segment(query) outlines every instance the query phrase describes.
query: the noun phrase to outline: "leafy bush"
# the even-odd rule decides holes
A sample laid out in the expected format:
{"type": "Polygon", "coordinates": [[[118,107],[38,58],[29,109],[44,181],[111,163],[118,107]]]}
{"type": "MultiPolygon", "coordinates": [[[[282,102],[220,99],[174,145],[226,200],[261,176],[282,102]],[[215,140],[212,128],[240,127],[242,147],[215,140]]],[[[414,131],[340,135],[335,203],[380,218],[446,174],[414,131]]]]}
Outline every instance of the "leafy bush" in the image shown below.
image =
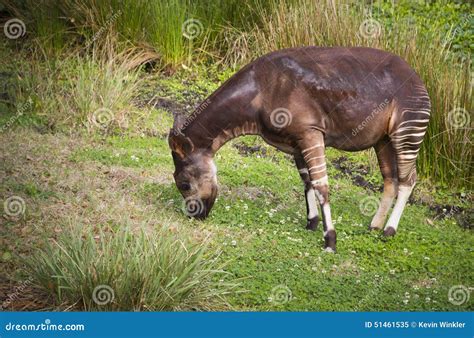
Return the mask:
{"type": "Polygon", "coordinates": [[[463,58],[472,58],[474,55],[474,16],[472,13],[471,4],[442,1],[428,2],[403,0],[396,3],[390,2],[375,2],[372,9],[372,14],[376,19],[382,21],[388,30],[395,29],[402,24],[409,26],[418,30],[421,35],[426,34],[433,34],[443,37],[443,41],[449,48],[454,53],[463,58]]]}

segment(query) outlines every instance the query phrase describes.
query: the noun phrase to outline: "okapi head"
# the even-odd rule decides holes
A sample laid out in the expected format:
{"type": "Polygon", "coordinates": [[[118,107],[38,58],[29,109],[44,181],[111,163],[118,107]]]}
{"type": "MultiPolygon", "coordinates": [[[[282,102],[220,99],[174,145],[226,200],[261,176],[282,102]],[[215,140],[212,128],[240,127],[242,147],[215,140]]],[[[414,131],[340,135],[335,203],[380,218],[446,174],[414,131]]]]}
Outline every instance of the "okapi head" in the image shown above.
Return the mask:
{"type": "Polygon", "coordinates": [[[177,187],[185,200],[185,211],[188,216],[203,219],[207,217],[214,203],[217,196],[217,186],[216,167],[214,163],[212,153],[207,149],[202,149],[196,148],[191,139],[185,136],[175,124],[175,128],[171,129],[168,139],[171,150],[175,168],[173,176],[177,187]]]}

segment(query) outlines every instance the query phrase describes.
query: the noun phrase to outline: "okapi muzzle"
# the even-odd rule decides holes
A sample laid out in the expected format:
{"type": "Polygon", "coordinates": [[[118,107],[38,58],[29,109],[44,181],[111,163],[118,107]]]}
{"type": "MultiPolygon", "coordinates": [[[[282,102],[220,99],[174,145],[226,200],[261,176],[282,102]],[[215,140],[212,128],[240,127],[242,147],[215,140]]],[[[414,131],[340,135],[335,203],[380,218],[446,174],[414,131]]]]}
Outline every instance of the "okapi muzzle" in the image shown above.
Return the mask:
{"type": "Polygon", "coordinates": [[[174,135],[172,130],[169,136],[169,143],[172,150],[172,154],[175,167],[174,178],[178,189],[185,199],[184,210],[187,215],[199,219],[203,219],[207,217],[214,203],[217,196],[217,189],[216,168],[212,158],[212,154],[206,151],[199,152],[194,150],[192,141],[188,138],[181,134],[174,135]]]}
{"type": "Polygon", "coordinates": [[[227,141],[242,135],[259,135],[269,144],[292,156],[303,182],[307,209],[307,229],[316,230],[321,214],[326,251],[336,252],[336,231],[331,217],[325,149],[331,147],[347,151],[359,151],[373,147],[376,152],[384,185],[383,194],[369,227],[372,230],[384,229],[384,236],[395,236],[402,214],[416,181],[416,161],[430,118],[430,100],[424,84],[414,70],[398,56],[373,48],[335,48],[303,47],[282,50],[265,55],[244,67],[210,96],[188,117],[177,118],[168,138],[175,166],[174,176],[177,187],[185,199],[186,213],[191,217],[204,218],[209,214],[217,195],[216,169],[212,157],[227,141]]]}

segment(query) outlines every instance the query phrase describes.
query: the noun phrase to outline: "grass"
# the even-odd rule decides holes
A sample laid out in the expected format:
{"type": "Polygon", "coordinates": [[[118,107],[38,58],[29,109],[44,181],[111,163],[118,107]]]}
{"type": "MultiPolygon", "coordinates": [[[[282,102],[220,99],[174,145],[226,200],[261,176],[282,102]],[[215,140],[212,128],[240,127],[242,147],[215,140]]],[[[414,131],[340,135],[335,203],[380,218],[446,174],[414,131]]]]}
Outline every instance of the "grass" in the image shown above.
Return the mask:
{"type": "MultiPolygon", "coordinates": [[[[150,255],[151,248],[141,244],[140,229],[151,232],[150,242],[160,241],[156,225],[168,224],[179,232],[190,232],[199,242],[208,237],[209,253],[219,251],[215,266],[225,265],[226,274],[212,281],[226,284],[240,279],[239,293],[228,294],[226,298],[233,310],[309,310],[332,311],[397,310],[408,311],[431,310],[461,311],[473,309],[472,300],[459,305],[449,302],[448,291],[456,285],[472,286],[474,279],[472,269],[474,237],[471,230],[462,228],[450,214],[440,217],[423,204],[410,204],[405,211],[397,236],[388,240],[366,229],[372,216],[361,214],[360,203],[367,195],[379,198],[380,194],[354,185],[350,177],[343,175],[333,165],[329,166],[332,211],[338,233],[338,254],[332,255],[323,252],[322,231],[310,232],[304,230],[305,212],[302,185],[292,162],[282,154],[265,145],[256,138],[246,137],[227,144],[216,157],[219,175],[220,193],[210,217],[204,222],[187,219],[182,211],[182,199],[172,182],[172,162],[164,138],[130,136],[126,137],[109,136],[104,140],[73,140],[74,146],[68,154],[62,151],[67,140],[60,135],[39,135],[28,129],[4,136],[4,147],[19,149],[14,158],[9,155],[4,162],[22,173],[3,183],[4,193],[22,195],[26,201],[27,211],[23,220],[10,221],[2,235],[6,250],[12,258],[1,264],[16,273],[19,280],[26,274],[16,256],[31,256],[38,270],[46,269],[44,276],[52,275],[48,261],[71,263],[75,261],[87,271],[84,276],[62,267],[57,275],[69,278],[57,280],[84,289],[82,298],[66,296],[69,289],[64,290],[63,297],[80,301],[89,300],[94,287],[103,284],[113,287],[116,303],[107,305],[112,309],[138,308],[139,298],[119,298],[118,294],[134,295],[127,285],[131,279],[150,277],[149,261],[136,251],[156,257],[156,253],[150,255]],[[57,237],[57,244],[50,244],[54,251],[65,245],[68,252],[81,252],[81,257],[74,260],[45,251],[44,242],[57,237]],[[121,228],[138,229],[137,238],[130,238],[131,245],[119,244],[126,240],[120,233],[121,228]],[[263,152],[248,155],[239,150],[244,144],[263,147],[263,152]],[[49,160],[37,156],[52,147],[59,151],[51,155],[58,164],[51,165],[49,160]],[[64,224],[82,225],[82,236],[72,235],[64,224]],[[117,267],[120,256],[138,269],[122,270],[117,267]],[[148,158],[141,165],[129,158],[133,155],[142,160],[148,154],[160,154],[148,158]],[[21,161],[23,157],[27,154],[36,159],[34,164],[21,161]],[[85,254],[99,249],[105,245],[105,255],[85,254]],[[34,142],[25,147],[25,132],[34,142]],[[46,176],[41,174],[44,164],[51,168],[46,176]],[[104,266],[97,275],[90,266],[104,266]],[[29,230],[36,223],[40,228],[29,230]]],[[[345,154],[354,169],[368,161],[365,154],[345,154]]],[[[381,184],[380,175],[366,167],[365,178],[373,177],[374,184],[381,184]]],[[[328,156],[332,162],[342,156],[341,152],[330,150],[328,156]]],[[[88,304],[101,310],[107,307],[88,304]]],[[[454,194],[449,196],[451,201],[457,200],[454,194]]]]}
{"type": "Polygon", "coordinates": [[[28,275],[36,283],[49,292],[58,304],[90,311],[95,310],[131,310],[135,311],[152,310],[156,311],[189,310],[214,310],[228,307],[223,297],[234,288],[235,284],[218,282],[224,273],[215,263],[216,257],[209,257],[204,245],[194,243],[181,234],[176,234],[176,229],[165,227],[157,231],[133,230],[121,227],[107,232],[101,231],[97,234],[90,229],[77,226],[62,233],[58,239],[45,245],[43,249],[26,261],[28,275]]]}
{"type": "Polygon", "coordinates": [[[140,55],[128,53],[119,55],[110,50],[83,57],[73,54],[61,60],[44,59],[34,62],[17,62],[15,72],[19,74],[25,74],[16,78],[12,85],[16,88],[14,100],[18,107],[26,106],[28,101],[32,101],[24,115],[44,117],[47,125],[65,130],[65,126],[75,129],[82,127],[90,131],[108,132],[117,128],[125,128],[134,111],[134,107],[130,103],[135,96],[139,79],[139,70],[133,69],[134,61],[140,55]]]}

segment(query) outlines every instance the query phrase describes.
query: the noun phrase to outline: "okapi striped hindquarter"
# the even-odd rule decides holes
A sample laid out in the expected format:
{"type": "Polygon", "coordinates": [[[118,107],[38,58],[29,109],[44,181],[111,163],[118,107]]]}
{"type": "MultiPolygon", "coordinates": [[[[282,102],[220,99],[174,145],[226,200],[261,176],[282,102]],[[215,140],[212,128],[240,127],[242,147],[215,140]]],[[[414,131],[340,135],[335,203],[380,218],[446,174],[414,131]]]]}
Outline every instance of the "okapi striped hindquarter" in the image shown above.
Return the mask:
{"type": "Polygon", "coordinates": [[[185,199],[197,200],[202,209],[190,216],[202,218],[207,216],[217,195],[216,169],[213,160],[214,154],[229,140],[242,135],[259,135],[268,143],[293,156],[304,186],[307,211],[307,229],[315,230],[321,213],[326,251],[336,251],[336,233],[331,217],[329,198],[329,179],[327,175],[325,148],[330,147],[350,151],[358,151],[373,147],[377,155],[384,184],[383,194],[377,211],[370,225],[370,229],[384,229],[384,235],[390,236],[395,234],[404,208],[415,184],[416,178],[416,159],[429,122],[430,110],[430,100],[424,85],[413,69],[398,56],[380,50],[368,48],[333,48],[303,47],[283,50],[265,55],[246,66],[226,82],[216,91],[188,118],[177,118],[169,137],[175,168],[174,177],[178,188],[185,199]],[[393,204],[393,209],[387,222],[385,222],[393,204]]]}

